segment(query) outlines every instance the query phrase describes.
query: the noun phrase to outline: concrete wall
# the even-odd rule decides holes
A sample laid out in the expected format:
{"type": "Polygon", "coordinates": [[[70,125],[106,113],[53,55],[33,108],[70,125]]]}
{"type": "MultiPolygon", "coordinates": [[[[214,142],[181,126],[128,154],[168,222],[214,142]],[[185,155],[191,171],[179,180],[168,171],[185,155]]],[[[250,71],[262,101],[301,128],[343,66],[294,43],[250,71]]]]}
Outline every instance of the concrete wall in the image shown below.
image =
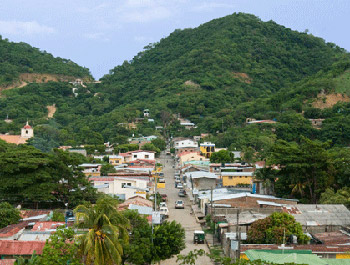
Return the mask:
{"type": "Polygon", "coordinates": [[[206,190],[217,187],[216,186],[216,179],[210,178],[200,178],[196,179],[193,179],[193,181],[194,187],[198,189],[199,190],[206,190]]]}

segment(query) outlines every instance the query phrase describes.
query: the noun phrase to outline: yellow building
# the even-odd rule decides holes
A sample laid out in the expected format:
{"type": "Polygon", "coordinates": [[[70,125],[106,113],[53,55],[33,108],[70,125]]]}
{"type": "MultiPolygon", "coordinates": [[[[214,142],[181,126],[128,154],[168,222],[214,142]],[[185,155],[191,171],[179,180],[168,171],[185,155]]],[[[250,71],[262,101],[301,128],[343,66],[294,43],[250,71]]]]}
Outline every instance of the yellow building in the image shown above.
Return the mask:
{"type": "Polygon", "coordinates": [[[200,150],[201,154],[207,158],[210,158],[211,154],[215,152],[215,144],[213,143],[207,142],[205,142],[200,144],[200,150]]]}
{"type": "Polygon", "coordinates": [[[109,164],[110,164],[114,166],[122,164],[124,161],[124,157],[122,156],[116,155],[113,155],[109,156],[109,164]]]}
{"type": "Polygon", "coordinates": [[[240,185],[251,185],[252,183],[253,176],[253,172],[222,172],[221,175],[222,181],[222,185],[225,187],[232,187],[240,185]]]}

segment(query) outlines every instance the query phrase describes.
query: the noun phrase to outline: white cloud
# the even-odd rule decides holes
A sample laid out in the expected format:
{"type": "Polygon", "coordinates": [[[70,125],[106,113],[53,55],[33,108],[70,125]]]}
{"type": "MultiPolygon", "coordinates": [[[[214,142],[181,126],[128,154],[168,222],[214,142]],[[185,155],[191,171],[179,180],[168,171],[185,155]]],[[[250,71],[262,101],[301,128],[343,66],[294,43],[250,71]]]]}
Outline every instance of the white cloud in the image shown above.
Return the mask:
{"type": "Polygon", "coordinates": [[[134,41],[142,43],[146,43],[147,42],[149,43],[154,42],[154,38],[150,37],[142,36],[134,36],[134,41]]]}
{"type": "Polygon", "coordinates": [[[221,2],[204,2],[199,4],[195,6],[194,5],[193,11],[198,12],[204,12],[213,11],[213,9],[223,8],[227,9],[231,9],[235,7],[235,5],[231,3],[231,4],[221,2]]]}
{"type": "Polygon", "coordinates": [[[160,6],[155,7],[145,8],[144,8],[136,10],[131,10],[128,12],[123,12],[121,16],[121,19],[126,22],[142,22],[142,23],[154,21],[164,19],[170,17],[172,14],[170,10],[168,8],[160,6]]]}
{"type": "Polygon", "coordinates": [[[87,39],[94,40],[104,41],[105,42],[111,40],[107,37],[106,37],[104,33],[98,32],[96,33],[87,33],[83,34],[83,37],[87,39]]]}
{"type": "Polygon", "coordinates": [[[9,35],[28,35],[47,34],[51,34],[55,32],[54,28],[43,25],[40,25],[38,22],[34,21],[18,21],[15,20],[11,21],[0,21],[0,34],[9,35]]]}

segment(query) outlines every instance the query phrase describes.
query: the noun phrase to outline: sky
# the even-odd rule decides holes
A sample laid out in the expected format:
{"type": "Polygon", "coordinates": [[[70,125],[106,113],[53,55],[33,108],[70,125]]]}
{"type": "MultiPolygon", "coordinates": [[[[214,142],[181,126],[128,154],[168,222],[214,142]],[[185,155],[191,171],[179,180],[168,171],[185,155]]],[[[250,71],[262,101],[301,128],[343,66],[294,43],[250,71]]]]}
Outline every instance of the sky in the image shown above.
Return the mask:
{"type": "Polygon", "coordinates": [[[90,69],[93,76],[98,79],[125,60],[130,60],[147,45],[166,37],[176,29],[193,28],[211,20],[237,12],[243,12],[253,14],[265,21],[272,20],[291,29],[301,31],[307,30],[311,33],[350,51],[350,0],[0,0],[0,36],[15,42],[24,42],[59,57],[70,59],[75,62],[90,69]]]}

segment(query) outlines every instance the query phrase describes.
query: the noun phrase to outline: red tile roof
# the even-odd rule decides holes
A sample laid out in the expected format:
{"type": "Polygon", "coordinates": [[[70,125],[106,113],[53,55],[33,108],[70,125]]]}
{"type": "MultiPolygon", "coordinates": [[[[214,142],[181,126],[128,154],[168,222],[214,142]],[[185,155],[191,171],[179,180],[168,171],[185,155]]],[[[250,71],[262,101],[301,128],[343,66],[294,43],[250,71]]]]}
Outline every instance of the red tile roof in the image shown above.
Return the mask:
{"type": "Polygon", "coordinates": [[[136,195],[136,196],[130,198],[123,203],[119,205],[119,208],[120,210],[127,209],[131,203],[132,204],[142,206],[153,207],[153,202],[140,196],[136,195]]]}
{"type": "Polygon", "coordinates": [[[20,230],[25,228],[31,221],[24,221],[17,224],[13,224],[9,225],[8,226],[1,229],[0,230],[0,238],[6,238],[14,235],[18,233],[20,230]]]}
{"type": "Polygon", "coordinates": [[[154,168],[154,166],[150,165],[146,166],[148,165],[133,165],[126,167],[129,168],[154,168]]]}
{"type": "Polygon", "coordinates": [[[157,153],[155,151],[143,150],[134,150],[136,151],[132,151],[126,152],[129,154],[142,152],[155,153],[157,153]]]}
{"type": "Polygon", "coordinates": [[[15,263],[16,259],[2,259],[4,260],[0,260],[0,265],[13,265],[15,263]]]}
{"type": "Polygon", "coordinates": [[[44,241],[27,241],[7,240],[0,240],[0,255],[32,255],[34,251],[38,254],[40,255],[41,254],[46,242],[44,241]]]}
{"type": "Polygon", "coordinates": [[[321,240],[326,244],[336,244],[334,245],[341,244],[349,244],[350,242],[350,236],[347,235],[339,231],[334,231],[336,232],[329,232],[314,234],[315,237],[321,240]]]}
{"type": "Polygon", "coordinates": [[[144,163],[155,164],[156,162],[156,160],[142,159],[135,159],[137,160],[129,161],[128,164],[133,163],[144,163]]]}
{"type": "Polygon", "coordinates": [[[31,209],[27,210],[21,210],[20,213],[21,211],[21,216],[23,219],[27,218],[41,215],[46,214],[50,214],[52,210],[42,210],[31,209]]]}
{"type": "Polygon", "coordinates": [[[44,231],[48,230],[55,229],[60,226],[65,225],[65,222],[60,222],[46,221],[44,222],[36,222],[32,230],[30,231],[44,231]]]}
{"type": "Polygon", "coordinates": [[[188,151],[186,152],[182,152],[176,155],[180,157],[188,154],[193,154],[191,153],[196,154],[200,155],[200,152],[194,151],[195,152],[188,151]]]}

